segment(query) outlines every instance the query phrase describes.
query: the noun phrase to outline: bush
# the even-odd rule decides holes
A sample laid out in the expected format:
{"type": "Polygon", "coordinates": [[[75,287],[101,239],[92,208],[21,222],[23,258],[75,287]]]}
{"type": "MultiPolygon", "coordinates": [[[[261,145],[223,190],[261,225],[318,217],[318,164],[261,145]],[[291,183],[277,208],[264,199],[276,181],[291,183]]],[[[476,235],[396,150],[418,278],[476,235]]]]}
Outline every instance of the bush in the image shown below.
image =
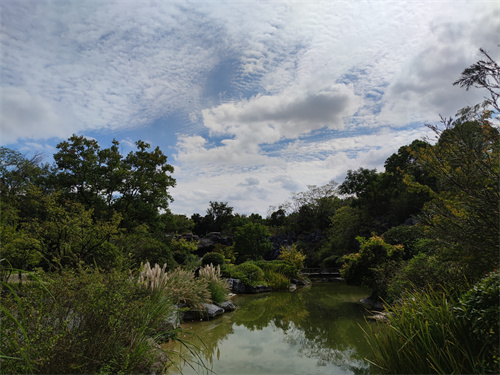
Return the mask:
{"type": "Polygon", "coordinates": [[[220,266],[215,267],[211,264],[201,269],[199,273],[199,277],[204,280],[207,284],[210,292],[212,301],[219,303],[225,301],[226,298],[229,292],[229,287],[226,281],[221,278],[221,273],[220,266]]]}
{"type": "Polygon", "coordinates": [[[223,254],[212,252],[204,255],[202,259],[202,266],[210,265],[211,264],[214,266],[222,265],[225,261],[223,254]]]}
{"type": "Polygon", "coordinates": [[[254,264],[248,262],[241,264],[236,267],[236,273],[235,271],[236,276],[244,282],[248,284],[255,285],[255,284],[264,280],[264,273],[261,268],[254,264]]]}
{"type": "Polygon", "coordinates": [[[267,285],[273,290],[287,290],[290,284],[290,282],[289,278],[282,274],[278,272],[274,272],[270,270],[265,270],[264,273],[264,278],[267,285]]]}
{"type": "Polygon", "coordinates": [[[467,325],[473,333],[487,344],[489,355],[487,362],[487,371],[493,373],[500,373],[498,361],[499,346],[500,338],[499,334],[500,314],[499,300],[500,290],[500,274],[497,270],[490,273],[475,285],[460,298],[457,315],[466,322],[467,325]]]}
{"type": "Polygon", "coordinates": [[[342,258],[341,256],[333,255],[324,259],[322,263],[324,268],[337,268],[341,267],[342,263],[342,258]]]}
{"type": "Polygon", "coordinates": [[[471,334],[469,327],[454,313],[456,302],[452,299],[446,297],[446,292],[439,292],[429,289],[427,293],[419,292],[412,292],[401,303],[387,309],[388,313],[388,322],[375,326],[368,326],[367,338],[372,348],[374,357],[373,362],[386,373],[403,374],[428,374],[432,373],[449,374],[482,374],[486,372],[487,353],[484,349],[483,341],[481,337],[471,334]]]}
{"type": "Polygon", "coordinates": [[[392,299],[396,299],[404,295],[407,290],[424,290],[430,288],[440,291],[444,285],[456,298],[467,286],[467,282],[465,276],[464,271],[457,262],[448,261],[444,262],[435,256],[431,256],[421,253],[408,261],[403,263],[401,267],[397,270],[393,278],[389,281],[388,294],[392,299]]]}
{"type": "Polygon", "coordinates": [[[289,246],[287,247],[281,246],[281,252],[279,256],[280,259],[288,262],[294,266],[299,270],[303,268],[303,264],[306,257],[302,252],[298,249],[296,244],[291,245],[293,246],[289,246]]]}
{"type": "Polygon", "coordinates": [[[293,265],[286,261],[281,260],[267,261],[262,260],[254,262],[248,262],[256,265],[264,271],[268,270],[274,272],[282,274],[290,279],[298,276],[299,270],[293,265]]]}
{"type": "Polygon", "coordinates": [[[173,310],[173,304],[161,293],[150,293],[130,278],[128,274],[115,271],[103,273],[96,270],[80,270],[76,272],[65,271],[60,275],[45,276],[42,283],[31,282],[22,286],[22,293],[2,296],[1,324],[2,369],[2,373],[141,373],[150,372],[155,358],[156,349],[152,338],[163,328],[163,322],[173,310]],[[12,360],[21,354],[27,357],[29,361],[12,360]],[[16,324],[8,316],[16,317],[21,326],[16,324]]]}
{"type": "Polygon", "coordinates": [[[389,281],[397,270],[404,248],[400,245],[392,245],[385,243],[379,236],[374,236],[368,239],[360,237],[356,238],[360,243],[360,251],[354,254],[350,254],[343,257],[344,264],[340,271],[341,275],[349,285],[362,285],[371,288],[374,296],[380,296],[385,297],[389,281]]]}

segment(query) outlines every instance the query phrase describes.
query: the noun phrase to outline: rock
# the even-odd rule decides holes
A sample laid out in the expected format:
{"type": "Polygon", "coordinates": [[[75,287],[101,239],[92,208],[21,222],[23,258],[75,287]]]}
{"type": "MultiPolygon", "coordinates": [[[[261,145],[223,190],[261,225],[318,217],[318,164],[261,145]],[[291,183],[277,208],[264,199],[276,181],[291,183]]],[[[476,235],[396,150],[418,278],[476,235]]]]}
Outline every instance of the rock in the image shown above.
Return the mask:
{"type": "Polygon", "coordinates": [[[232,311],[234,311],[236,308],[233,303],[229,301],[227,301],[220,303],[219,306],[224,309],[225,312],[232,311]]]}
{"type": "Polygon", "coordinates": [[[381,311],[384,310],[384,304],[379,300],[374,300],[373,298],[369,297],[368,297],[360,300],[359,302],[367,306],[371,309],[377,310],[381,311]]]}
{"type": "Polygon", "coordinates": [[[164,323],[165,328],[168,330],[174,330],[180,327],[181,319],[181,312],[176,308],[166,319],[164,323]]]}
{"type": "Polygon", "coordinates": [[[290,284],[289,289],[289,291],[293,292],[294,291],[297,289],[297,285],[293,284],[290,284]]]}
{"type": "Polygon", "coordinates": [[[238,279],[228,278],[227,280],[229,287],[233,292],[238,294],[242,294],[246,293],[246,284],[242,282],[242,281],[238,279]]]}
{"type": "Polygon", "coordinates": [[[270,292],[270,287],[266,285],[263,285],[253,286],[243,283],[241,280],[237,279],[227,278],[229,279],[226,279],[230,288],[234,293],[241,294],[250,294],[266,292],[270,292]]]}
{"type": "Polygon", "coordinates": [[[211,319],[217,316],[222,315],[225,311],[225,309],[216,305],[212,304],[205,303],[203,305],[205,309],[206,315],[209,319],[211,319]]]}
{"type": "Polygon", "coordinates": [[[387,322],[388,320],[388,314],[387,312],[373,311],[372,310],[373,315],[368,316],[365,318],[372,320],[384,322],[387,322]]]}

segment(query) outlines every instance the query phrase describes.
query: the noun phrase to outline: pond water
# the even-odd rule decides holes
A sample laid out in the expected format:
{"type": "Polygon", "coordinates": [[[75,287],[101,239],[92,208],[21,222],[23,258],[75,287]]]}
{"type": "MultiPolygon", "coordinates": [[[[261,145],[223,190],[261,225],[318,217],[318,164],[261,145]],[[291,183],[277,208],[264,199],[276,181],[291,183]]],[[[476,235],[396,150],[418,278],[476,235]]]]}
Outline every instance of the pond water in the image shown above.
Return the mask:
{"type": "MultiPolygon", "coordinates": [[[[183,328],[196,334],[203,343],[193,336],[187,335],[181,338],[200,346],[199,354],[209,371],[195,364],[192,368],[183,361],[178,360],[177,364],[184,374],[206,373],[225,374],[329,374],[370,374],[370,364],[364,359],[371,352],[360,328],[367,324],[364,319],[365,309],[357,302],[368,295],[368,290],[346,285],[342,282],[329,282],[327,283],[314,283],[311,287],[300,289],[294,292],[277,292],[253,295],[239,295],[232,298],[237,310],[207,322],[191,322],[183,324],[183,328]]],[[[193,358],[190,351],[178,344],[167,343],[164,348],[178,351],[192,364],[193,358]]],[[[170,368],[168,373],[181,373],[174,368],[170,368]]]]}

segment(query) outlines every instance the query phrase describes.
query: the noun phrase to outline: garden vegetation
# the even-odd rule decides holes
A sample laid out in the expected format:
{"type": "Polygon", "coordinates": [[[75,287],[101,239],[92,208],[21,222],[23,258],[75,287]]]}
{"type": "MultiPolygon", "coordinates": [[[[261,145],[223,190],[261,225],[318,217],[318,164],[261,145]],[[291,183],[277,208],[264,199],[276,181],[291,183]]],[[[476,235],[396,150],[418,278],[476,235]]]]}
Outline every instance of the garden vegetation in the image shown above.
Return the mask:
{"type": "Polygon", "coordinates": [[[293,194],[289,200],[270,208],[268,216],[237,214],[227,202],[211,201],[205,215],[176,215],[169,212],[170,188],[174,186],[173,169],[160,149],[138,140],[134,151],[122,156],[117,140],[104,149],[94,140],[75,135],[58,145],[52,165],[44,163],[40,154],[29,157],[9,148],[0,147],[0,277],[1,289],[0,364],[2,373],[137,373],[160,372],[169,366],[169,356],[158,345],[165,340],[181,340],[178,330],[169,323],[178,308],[199,309],[204,303],[225,301],[229,289],[224,278],[237,278],[250,285],[268,285],[273,290],[286,290],[303,268],[338,268],[347,283],[369,287],[372,299],[386,305],[388,320],[365,333],[373,349],[373,367],[385,373],[499,373],[499,323],[500,143],[498,124],[500,85],[500,66],[482,49],[483,58],[464,71],[455,84],[467,89],[484,88],[489,95],[484,102],[459,111],[454,119],[443,119],[441,125],[430,125],[436,139],[415,140],[386,159],[384,172],[363,168],[348,171],[343,183],[333,181],[293,194]],[[205,249],[194,239],[215,234],[224,239],[205,249]]]}

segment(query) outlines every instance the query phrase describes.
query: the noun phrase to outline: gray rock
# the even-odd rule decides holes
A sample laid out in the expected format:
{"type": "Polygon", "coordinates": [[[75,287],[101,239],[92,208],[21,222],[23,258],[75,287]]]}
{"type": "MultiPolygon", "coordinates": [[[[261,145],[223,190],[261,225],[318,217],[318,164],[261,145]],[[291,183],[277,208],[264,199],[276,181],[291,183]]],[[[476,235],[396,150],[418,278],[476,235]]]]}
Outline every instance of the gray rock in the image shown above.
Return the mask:
{"type": "Polygon", "coordinates": [[[224,308],[217,306],[217,305],[205,303],[203,305],[205,309],[206,315],[209,319],[211,319],[217,316],[221,315],[225,312],[224,308]]]}
{"type": "Polygon", "coordinates": [[[229,278],[227,281],[230,288],[234,293],[241,294],[250,294],[266,292],[270,292],[270,287],[265,285],[252,286],[244,283],[241,281],[242,280],[229,278]]]}
{"type": "Polygon", "coordinates": [[[224,309],[224,311],[228,312],[229,311],[234,311],[236,308],[233,303],[229,301],[226,301],[219,304],[219,306],[224,309]]]}

